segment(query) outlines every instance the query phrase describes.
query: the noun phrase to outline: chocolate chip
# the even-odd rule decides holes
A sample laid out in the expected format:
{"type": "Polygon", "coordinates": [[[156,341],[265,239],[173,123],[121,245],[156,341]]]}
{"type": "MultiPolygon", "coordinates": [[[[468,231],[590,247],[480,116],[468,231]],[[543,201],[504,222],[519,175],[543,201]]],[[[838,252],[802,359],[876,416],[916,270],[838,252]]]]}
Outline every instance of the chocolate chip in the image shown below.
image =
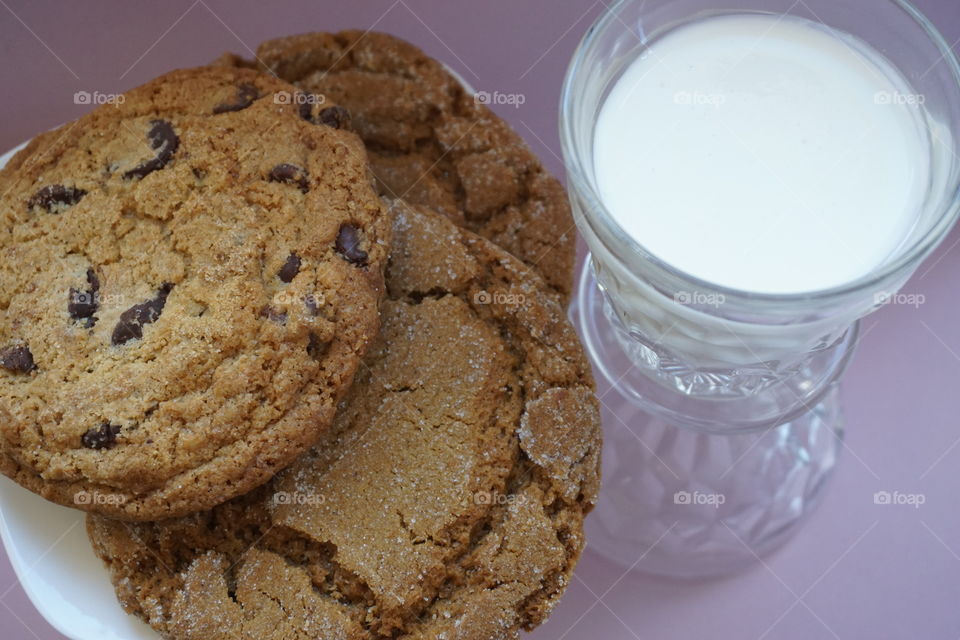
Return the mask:
{"type": "Polygon", "coordinates": [[[9,346],[0,351],[0,367],[15,373],[28,373],[34,369],[35,365],[31,351],[27,346],[9,346]]]}
{"type": "Polygon", "coordinates": [[[27,208],[31,209],[39,206],[51,214],[58,205],[71,206],[80,201],[87,191],[74,187],[68,187],[58,184],[44,187],[37,191],[27,202],[27,208]]]}
{"type": "Polygon", "coordinates": [[[358,229],[353,225],[349,223],[344,223],[340,228],[336,241],[336,250],[350,263],[360,266],[365,266],[368,261],[368,254],[360,248],[360,239],[358,229]]]}
{"type": "Polygon", "coordinates": [[[83,446],[90,449],[100,450],[113,448],[116,444],[117,435],[120,433],[121,427],[105,422],[98,427],[87,430],[81,437],[81,441],[83,446]]]}
{"type": "Polygon", "coordinates": [[[96,320],[94,316],[98,309],[98,306],[95,292],[73,288],[70,288],[67,309],[71,318],[76,321],[82,321],[87,328],[94,326],[96,320]]]}
{"type": "Polygon", "coordinates": [[[302,119],[315,124],[313,117],[313,107],[312,102],[305,93],[297,93],[295,96],[298,106],[298,111],[299,115],[302,119]]]}
{"type": "Polygon", "coordinates": [[[95,272],[92,268],[88,268],[86,273],[86,277],[87,281],[91,288],[94,292],[98,292],[100,288],[99,280],[95,272]]]}
{"type": "Polygon", "coordinates": [[[338,129],[344,128],[348,126],[350,122],[350,114],[348,110],[340,106],[336,105],[327,107],[320,111],[317,119],[319,123],[338,129]]]}
{"type": "Polygon", "coordinates": [[[284,264],[279,271],[277,275],[280,280],[285,283],[290,283],[299,272],[302,263],[300,257],[295,253],[291,253],[284,264]]]}
{"type": "Polygon", "coordinates": [[[135,305],[122,313],[112,335],[112,344],[120,345],[134,339],[141,339],[143,326],[154,322],[160,317],[168,296],[173,287],[171,283],[164,283],[158,291],[155,298],[135,305]]]}
{"type": "Polygon", "coordinates": [[[214,107],[213,113],[216,114],[239,111],[249,107],[259,96],[259,90],[255,86],[247,84],[242,84],[237,87],[237,92],[236,101],[232,103],[222,103],[214,107]]]}
{"type": "Polygon", "coordinates": [[[308,312],[312,316],[319,316],[319,309],[316,298],[313,294],[304,297],[304,304],[308,312]]]}
{"type": "Polygon", "coordinates": [[[308,341],[307,352],[313,359],[318,360],[324,356],[329,349],[330,343],[322,341],[313,333],[310,333],[308,341]]]}
{"type": "Polygon", "coordinates": [[[157,152],[155,157],[124,173],[123,179],[142,178],[149,174],[166,166],[179,147],[179,139],[170,123],[163,120],[153,120],[147,137],[153,150],[157,152]]]}
{"type": "Polygon", "coordinates": [[[261,317],[267,318],[273,322],[283,325],[286,323],[288,317],[287,313],[278,310],[268,305],[262,308],[260,312],[261,317]]]}
{"type": "Polygon", "coordinates": [[[72,319],[80,321],[88,328],[93,327],[96,322],[95,316],[99,307],[99,281],[93,269],[88,269],[86,275],[89,288],[85,290],[71,288],[69,293],[68,312],[72,319]]]}
{"type": "Polygon", "coordinates": [[[308,191],[309,185],[306,171],[302,167],[287,163],[276,165],[269,174],[269,180],[276,182],[296,184],[304,194],[308,191]]]}

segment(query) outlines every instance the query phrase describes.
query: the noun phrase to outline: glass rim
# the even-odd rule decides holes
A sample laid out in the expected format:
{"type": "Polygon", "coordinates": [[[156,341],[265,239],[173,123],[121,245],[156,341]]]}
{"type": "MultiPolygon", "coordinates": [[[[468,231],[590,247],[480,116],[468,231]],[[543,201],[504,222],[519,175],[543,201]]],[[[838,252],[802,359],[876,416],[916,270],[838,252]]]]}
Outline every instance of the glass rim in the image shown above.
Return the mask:
{"type": "MultiPolygon", "coordinates": [[[[586,54],[594,43],[613,23],[622,7],[638,0],[617,0],[602,12],[578,44],[566,73],[560,96],[560,138],[568,179],[568,190],[589,196],[588,208],[593,215],[585,215],[586,223],[594,228],[594,220],[603,227],[604,235],[592,230],[605,245],[607,237],[615,238],[622,247],[671,278],[700,290],[720,293],[733,300],[754,301],[785,304],[838,300],[866,290],[874,291],[924,257],[940,243],[960,216],[960,177],[944,191],[949,194],[949,204],[941,209],[935,221],[923,235],[901,251],[898,256],[874,271],[846,283],[830,288],[790,293],[773,293],[753,291],[726,286],[697,277],[661,259],[623,229],[607,209],[593,181],[589,179],[583,163],[585,152],[577,141],[575,120],[572,113],[577,98],[573,91],[574,79],[581,74],[586,54]]],[[[950,70],[954,81],[951,86],[960,95],[960,62],[950,45],[933,23],[909,0],[885,0],[906,12],[921,28],[937,49],[950,70]]],[[[619,259],[623,259],[616,247],[606,246],[619,259]]]]}

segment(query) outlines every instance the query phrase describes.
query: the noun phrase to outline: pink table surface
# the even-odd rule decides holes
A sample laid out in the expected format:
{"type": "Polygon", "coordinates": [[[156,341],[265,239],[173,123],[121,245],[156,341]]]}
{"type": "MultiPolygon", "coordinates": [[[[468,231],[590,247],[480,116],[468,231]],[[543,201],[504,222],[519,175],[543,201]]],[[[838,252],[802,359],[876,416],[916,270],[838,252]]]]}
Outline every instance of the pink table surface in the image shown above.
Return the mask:
{"type": "MultiPolygon", "coordinates": [[[[951,283],[960,275],[960,233],[955,232],[908,286],[907,292],[924,295],[922,306],[889,306],[866,321],[860,350],[847,375],[844,390],[848,429],[847,448],[826,500],[797,537],[783,549],[741,576],[716,581],[687,584],[626,573],[587,550],[566,596],[548,623],[528,637],[534,640],[732,638],[753,640],[892,639],[956,640],[960,635],[960,432],[957,428],[960,385],[960,303],[951,283]],[[923,506],[874,505],[873,493],[883,491],[924,494],[923,506]]],[[[460,0],[276,1],[183,0],[163,2],[0,0],[0,150],[87,111],[72,99],[76,91],[113,93],[128,89],[170,69],[201,64],[227,50],[248,54],[263,39],[312,30],[373,27],[409,39],[449,65],[481,91],[524,94],[523,105],[497,107],[558,176],[562,173],[557,128],[557,104],[564,70],[580,37],[609,0],[500,0],[481,2],[460,0]]],[[[0,637],[6,640],[62,638],[37,613],[21,589],[5,554],[0,550],[0,637]]],[[[955,0],[916,0],[953,43],[960,37],[960,4],[955,0]]]]}

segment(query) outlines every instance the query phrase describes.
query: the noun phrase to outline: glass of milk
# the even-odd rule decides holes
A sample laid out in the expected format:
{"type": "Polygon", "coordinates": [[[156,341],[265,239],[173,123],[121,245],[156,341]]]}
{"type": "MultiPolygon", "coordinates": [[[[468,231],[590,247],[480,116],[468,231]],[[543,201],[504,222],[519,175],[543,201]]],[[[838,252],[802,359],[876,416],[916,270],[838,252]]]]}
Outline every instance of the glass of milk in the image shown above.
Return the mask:
{"type": "Polygon", "coordinates": [[[960,65],[944,39],[920,12],[903,0],[620,0],[589,30],[570,65],[561,100],[561,133],[575,218],[592,254],[583,271],[574,312],[597,371],[605,402],[606,485],[590,544],[622,563],[661,573],[692,576],[732,571],[784,541],[817,499],[842,444],[836,384],[856,345],[858,320],[890,299],[951,229],[959,210],[960,65]]]}

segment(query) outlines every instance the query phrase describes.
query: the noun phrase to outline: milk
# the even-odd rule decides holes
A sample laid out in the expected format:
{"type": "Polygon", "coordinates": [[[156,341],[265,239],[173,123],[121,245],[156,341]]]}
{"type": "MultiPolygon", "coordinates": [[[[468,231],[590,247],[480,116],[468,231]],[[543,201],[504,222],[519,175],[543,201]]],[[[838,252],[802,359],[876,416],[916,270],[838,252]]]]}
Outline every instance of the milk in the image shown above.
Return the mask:
{"type": "Polygon", "coordinates": [[[915,223],[931,178],[931,143],[924,119],[923,96],[915,95],[902,75],[868,44],[817,23],[796,17],[742,14],[707,18],[676,28],[659,38],[620,75],[603,104],[595,129],[594,166],[600,199],[621,228],[657,258],[694,277],[729,288],[775,294],[810,292],[842,286],[873,273],[897,252],[915,223]]]}

